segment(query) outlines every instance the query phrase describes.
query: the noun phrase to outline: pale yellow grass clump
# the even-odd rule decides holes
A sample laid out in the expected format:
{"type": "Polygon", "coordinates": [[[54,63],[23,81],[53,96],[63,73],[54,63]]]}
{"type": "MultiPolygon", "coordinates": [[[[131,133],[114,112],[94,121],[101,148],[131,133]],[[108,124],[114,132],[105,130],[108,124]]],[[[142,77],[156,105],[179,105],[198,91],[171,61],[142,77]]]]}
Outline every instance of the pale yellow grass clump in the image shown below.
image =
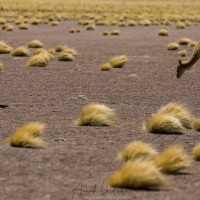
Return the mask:
{"type": "Polygon", "coordinates": [[[36,40],[31,40],[33,41],[28,42],[27,46],[30,48],[42,48],[43,46],[43,45],[40,41],[36,40]]]}
{"type": "Polygon", "coordinates": [[[188,45],[188,46],[195,47],[196,46],[198,42],[196,41],[191,40],[189,44],[188,45]]]}
{"type": "Polygon", "coordinates": [[[175,26],[177,29],[181,29],[185,28],[185,23],[180,21],[178,21],[175,26]]]}
{"type": "Polygon", "coordinates": [[[77,56],[78,55],[77,51],[73,48],[67,48],[62,51],[63,52],[68,53],[74,55],[72,56],[77,56]]]}
{"type": "Polygon", "coordinates": [[[179,48],[179,44],[175,42],[171,42],[173,43],[169,43],[167,46],[167,50],[177,50],[179,48]]]}
{"type": "Polygon", "coordinates": [[[110,35],[120,35],[120,31],[118,30],[112,30],[110,33],[110,35]]]}
{"type": "Polygon", "coordinates": [[[69,32],[72,33],[76,33],[76,28],[72,28],[74,27],[70,28],[69,32]]]}
{"type": "Polygon", "coordinates": [[[11,55],[14,56],[18,56],[21,57],[19,56],[23,57],[31,55],[30,54],[29,49],[28,51],[27,47],[23,46],[19,46],[21,47],[18,47],[11,52],[11,55]]]}
{"type": "Polygon", "coordinates": [[[179,45],[188,45],[191,41],[191,39],[187,38],[180,38],[178,42],[179,45]]]}
{"type": "Polygon", "coordinates": [[[89,24],[85,26],[85,29],[88,30],[95,30],[95,25],[93,24],[89,24]]]}
{"type": "Polygon", "coordinates": [[[34,25],[38,25],[40,22],[40,20],[36,18],[31,18],[29,22],[30,24],[34,25]]]}
{"type": "Polygon", "coordinates": [[[80,112],[78,118],[75,122],[76,125],[83,126],[109,126],[114,125],[114,124],[116,120],[116,114],[114,110],[110,108],[103,104],[91,103],[91,104],[84,106],[80,112]]]}
{"type": "Polygon", "coordinates": [[[179,134],[183,133],[184,129],[184,128],[178,118],[174,117],[175,116],[159,113],[152,115],[151,117],[144,122],[143,127],[144,130],[150,133],[167,134],[179,134]]]}
{"type": "Polygon", "coordinates": [[[146,19],[141,19],[143,20],[139,21],[139,25],[144,26],[148,26],[152,25],[152,22],[150,20],[146,19]]]}
{"type": "Polygon", "coordinates": [[[40,148],[44,146],[45,142],[39,137],[43,131],[45,126],[42,123],[38,122],[30,122],[16,129],[14,133],[10,136],[9,136],[7,140],[10,145],[14,147],[34,148],[40,148]]]}
{"type": "Polygon", "coordinates": [[[192,158],[196,161],[200,161],[200,143],[196,144],[196,145],[193,150],[192,153],[192,158]]]}
{"type": "Polygon", "coordinates": [[[182,50],[177,53],[182,57],[185,57],[187,53],[187,50],[182,50]]]}
{"type": "Polygon", "coordinates": [[[41,48],[37,48],[37,49],[33,51],[33,55],[38,55],[42,53],[46,53],[47,51],[45,49],[41,48]]]}
{"type": "Polygon", "coordinates": [[[15,28],[11,25],[7,25],[5,29],[7,31],[11,31],[15,28]]]}
{"type": "Polygon", "coordinates": [[[55,26],[59,25],[59,22],[57,21],[52,21],[51,24],[51,26],[55,26]]]}
{"type": "Polygon", "coordinates": [[[183,147],[179,145],[174,145],[164,149],[164,150],[154,161],[154,163],[162,172],[170,174],[179,172],[181,170],[189,166],[190,166],[190,160],[188,156],[185,152],[183,147]]]}
{"type": "Polygon", "coordinates": [[[192,124],[192,128],[196,130],[196,131],[200,131],[200,118],[195,118],[194,120],[193,118],[192,124]]]}
{"type": "Polygon", "coordinates": [[[3,63],[0,63],[0,72],[3,68],[3,63]]]}
{"type": "Polygon", "coordinates": [[[64,51],[63,51],[59,53],[57,57],[57,60],[60,61],[74,61],[74,56],[70,53],[68,53],[64,51]]]}
{"type": "Polygon", "coordinates": [[[59,52],[63,51],[69,47],[66,45],[58,45],[54,48],[55,50],[55,52],[59,52]]]}
{"type": "Polygon", "coordinates": [[[0,54],[4,54],[9,53],[12,51],[12,47],[11,47],[3,41],[0,41],[0,54]]]}
{"type": "Polygon", "coordinates": [[[30,67],[45,67],[47,64],[48,63],[43,56],[39,54],[40,55],[35,55],[31,57],[28,61],[26,65],[30,67]]]}
{"type": "Polygon", "coordinates": [[[160,108],[160,110],[158,112],[162,114],[171,115],[174,117],[175,117],[181,122],[182,126],[188,129],[191,129],[192,123],[192,119],[193,121],[192,115],[186,107],[185,105],[174,102],[172,102],[160,108]]]}
{"type": "Polygon", "coordinates": [[[112,69],[112,67],[110,63],[108,62],[109,63],[101,64],[99,67],[101,71],[108,71],[111,69],[112,69]]]}
{"type": "Polygon", "coordinates": [[[165,175],[161,173],[155,165],[150,161],[146,161],[138,159],[133,161],[129,161],[124,164],[121,169],[113,174],[109,180],[109,185],[112,187],[126,188],[139,189],[156,189],[162,187],[164,187],[169,185],[169,181],[165,175]]]}
{"type": "Polygon", "coordinates": [[[7,20],[5,18],[1,17],[0,18],[0,25],[6,24],[7,22],[7,20]]]}
{"type": "Polygon", "coordinates": [[[163,28],[159,30],[157,34],[161,36],[168,36],[169,34],[167,29],[163,28]]]}
{"type": "Polygon", "coordinates": [[[102,32],[103,33],[101,34],[106,36],[110,34],[109,31],[106,30],[102,32]]]}
{"type": "Polygon", "coordinates": [[[115,68],[119,68],[123,67],[123,66],[128,60],[128,59],[126,55],[122,55],[120,56],[116,56],[112,58],[111,59],[109,62],[112,67],[115,68]]]}
{"type": "Polygon", "coordinates": [[[28,24],[24,23],[20,23],[18,27],[18,29],[24,30],[28,30],[29,28],[28,24]]]}
{"type": "Polygon", "coordinates": [[[43,58],[47,61],[49,61],[53,59],[54,57],[53,53],[50,52],[42,48],[40,48],[36,49],[34,52],[33,50],[33,55],[39,55],[43,56],[43,58]]]}
{"type": "Polygon", "coordinates": [[[130,143],[123,148],[118,154],[118,159],[127,162],[125,161],[138,159],[145,160],[151,160],[155,159],[158,155],[158,152],[153,148],[151,144],[145,143],[140,141],[137,141],[130,143]]]}

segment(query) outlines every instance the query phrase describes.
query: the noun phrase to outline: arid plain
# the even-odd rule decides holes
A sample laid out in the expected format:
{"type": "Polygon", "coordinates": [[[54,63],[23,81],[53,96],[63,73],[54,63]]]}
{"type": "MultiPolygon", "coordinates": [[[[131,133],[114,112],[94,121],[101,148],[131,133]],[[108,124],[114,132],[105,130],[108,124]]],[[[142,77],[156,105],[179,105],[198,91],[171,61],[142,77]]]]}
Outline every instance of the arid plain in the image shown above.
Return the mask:
{"type": "Polygon", "coordinates": [[[9,106],[0,110],[0,156],[1,160],[0,175],[0,200],[30,200],[107,199],[167,200],[190,199],[195,200],[199,199],[200,175],[199,176],[200,162],[191,161],[191,165],[176,175],[168,175],[171,184],[167,187],[156,190],[115,189],[110,187],[107,181],[114,172],[120,169],[122,163],[116,159],[118,151],[132,141],[141,141],[152,144],[160,152],[165,148],[174,144],[181,144],[190,157],[194,146],[200,142],[200,133],[195,130],[185,129],[183,134],[152,134],[142,129],[143,122],[161,107],[171,102],[183,103],[196,118],[200,116],[199,98],[200,84],[199,80],[200,72],[200,63],[197,62],[196,67],[186,72],[180,79],[176,78],[176,66],[179,60],[189,60],[194,47],[189,45],[179,45],[178,50],[167,50],[167,45],[172,42],[177,42],[182,38],[188,38],[192,41],[199,41],[200,16],[196,14],[200,5],[197,1],[190,4],[186,1],[181,4],[169,1],[167,5],[155,0],[149,8],[148,0],[141,3],[134,1],[100,1],[94,4],[90,1],[81,2],[80,7],[69,1],[69,7],[62,1],[58,1],[58,6],[51,2],[46,9],[46,4],[35,2],[32,9],[27,4],[11,5],[10,0],[6,5],[1,4],[0,18],[7,21],[0,26],[9,25],[14,28],[10,31],[3,28],[0,31],[0,41],[4,41],[14,49],[20,46],[25,46],[30,40],[39,40],[44,45],[43,49],[51,49],[59,45],[65,45],[76,50],[77,54],[71,62],[57,60],[58,53],[53,52],[54,58],[49,61],[45,67],[29,67],[25,65],[35,49],[29,49],[30,53],[28,57],[14,57],[10,53],[0,54],[0,62],[3,66],[0,72],[0,104],[9,106]],[[42,149],[22,148],[16,148],[9,146],[6,139],[18,126],[31,121],[37,121],[45,124],[46,128],[42,136],[47,143],[42,149]],[[92,102],[104,104],[115,110],[118,118],[114,126],[78,126],[74,124],[82,107],[92,102]],[[126,55],[128,60],[122,68],[113,68],[107,71],[101,71],[99,66],[117,55],[126,55]],[[159,36],[158,31],[164,27],[168,32],[168,36],[159,36]],[[18,20],[28,25],[28,30],[19,29],[18,20]],[[111,32],[117,29],[118,35],[103,35],[105,31],[111,32]],[[182,57],[177,53],[181,50],[187,50],[186,57],[182,57]],[[158,8],[162,9],[155,16],[151,9],[158,8]],[[185,23],[183,28],[176,27],[177,22],[185,23]],[[31,23],[31,19],[38,20],[38,23],[31,23]],[[86,28],[88,24],[94,28],[86,28]],[[164,15],[162,11],[168,9],[164,15]],[[79,31],[72,32],[72,28],[79,31]],[[180,6],[180,11],[175,12],[180,6]]]}

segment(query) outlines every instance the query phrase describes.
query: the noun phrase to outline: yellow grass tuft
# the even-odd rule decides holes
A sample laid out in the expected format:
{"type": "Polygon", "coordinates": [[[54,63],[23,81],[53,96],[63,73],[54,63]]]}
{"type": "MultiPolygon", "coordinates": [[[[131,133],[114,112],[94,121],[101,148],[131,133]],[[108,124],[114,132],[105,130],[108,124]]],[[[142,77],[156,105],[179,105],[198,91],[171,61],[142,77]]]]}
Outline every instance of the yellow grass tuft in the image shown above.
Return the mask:
{"type": "Polygon", "coordinates": [[[187,53],[187,50],[182,50],[177,53],[182,57],[185,57],[187,53]]]}
{"type": "Polygon", "coordinates": [[[145,130],[150,133],[167,134],[179,134],[183,133],[184,129],[184,128],[178,118],[174,117],[174,116],[161,113],[160,113],[152,115],[149,119],[148,119],[144,122],[143,126],[144,130],[145,130]]]}
{"type": "Polygon", "coordinates": [[[109,35],[109,31],[106,30],[102,32],[102,35],[106,35],[105,36],[109,35]]]}
{"type": "Polygon", "coordinates": [[[75,124],[81,126],[110,126],[114,124],[116,120],[116,115],[114,110],[108,107],[103,104],[92,103],[90,104],[85,106],[81,111],[78,117],[77,121],[75,121],[75,124]]]}
{"type": "Polygon", "coordinates": [[[63,51],[68,48],[67,45],[57,45],[55,48],[55,52],[59,52],[63,51]]]}
{"type": "Polygon", "coordinates": [[[163,28],[159,30],[157,34],[161,36],[168,36],[169,34],[167,29],[163,28]]]}
{"type": "Polygon", "coordinates": [[[169,181],[165,175],[161,173],[155,165],[150,161],[146,161],[138,159],[133,161],[129,161],[124,164],[121,169],[113,174],[109,180],[109,185],[112,187],[126,188],[139,189],[156,189],[162,187],[164,187],[169,185],[169,181]]]}
{"type": "Polygon", "coordinates": [[[190,39],[186,38],[180,38],[178,42],[179,45],[187,45],[192,41],[190,39]]]}
{"type": "Polygon", "coordinates": [[[43,46],[43,45],[40,41],[36,40],[31,40],[33,41],[28,42],[27,46],[30,48],[42,48],[43,46]]]}
{"type": "Polygon", "coordinates": [[[72,28],[74,27],[70,28],[69,33],[76,33],[76,28],[72,28]]]}
{"type": "Polygon", "coordinates": [[[5,18],[1,17],[0,18],[0,25],[3,25],[7,23],[7,20],[5,18]]]}
{"type": "Polygon", "coordinates": [[[196,131],[200,131],[200,118],[195,118],[194,120],[193,118],[192,124],[192,128],[196,130],[196,131]]]}
{"type": "Polygon", "coordinates": [[[33,51],[33,55],[38,55],[42,53],[46,53],[47,51],[45,49],[41,48],[37,48],[37,49],[33,51]]]}
{"type": "Polygon", "coordinates": [[[193,47],[195,47],[196,46],[198,42],[196,41],[191,40],[189,44],[188,45],[188,46],[193,47]]]}
{"type": "Polygon", "coordinates": [[[175,117],[181,122],[182,126],[186,128],[191,129],[192,123],[192,116],[188,109],[182,104],[174,103],[176,102],[172,102],[170,103],[165,106],[161,107],[161,108],[158,112],[162,114],[171,115],[174,117],[175,117]]]}
{"type": "Polygon", "coordinates": [[[189,166],[190,164],[190,160],[188,156],[185,152],[183,147],[179,145],[174,145],[165,149],[154,161],[154,163],[162,172],[170,174],[179,172],[181,170],[189,166]]]}
{"type": "Polygon", "coordinates": [[[24,23],[20,23],[18,27],[18,29],[25,30],[27,30],[29,28],[28,25],[29,24],[24,23]]]}
{"type": "Polygon", "coordinates": [[[28,61],[26,65],[30,67],[45,67],[47,64],[48,63],[43,56],[39,54],[40,55],[35,55],[31,57],[28,61]]]}
{"type": "Polygon", "coordinates": [[[130,143],[123,148],[118,154],[118,159],[124,161],[139,159],[144,160],[151,160],[155,159],[158,155],[158,152],[149,144],[140,141],[137,141],[130,143]]]}
{"type": "Polygon", "coordinates": [[[179,48],[179,44],[175,42],[171,42],[173,43],[169,43],[167,46],[167,50],[177,50],[179,48]]]}
{"type": "Polygon", "coordinates": [[[55,26],[59,25],[59,22],[57,21],[52,21],[51,24],[51,26],[55,26]]]}
{"type": "Polygon", "coordinates": [[[119,68],[123,67],[123,66],[128,60],[127,56],[123,55],[119,56],[116,56],[110,59],[112,60],[109,61],[111,66],[114,68],[119,68]]]}
{"type": "Polygon", "coordinates": [[[192,153],[192,158],[196,161],[200,161],[200,143],[196,144],[196,145],[193,150],[192,153]]]}
{"type": "Polygon", "coordinates": [[[42,148],[45,142],[39,137],[43,131],[45,126],[44,125],[44,124],[37,122],[30,122],[16,129],[14,133],[10,136],[9,136],[7,140],[10,145],[14,147],[35,148],[42,148]]]}
{"type": "Polygon", "coordinates": [[[67,48],[62,51],[63,52],[68,53],[74,55],[72,56],[77,56],[78,54],[76,50],[72,48],[67,48]]]}
{"type": "Polygon", "coordinates": [[[185,23],[180,21],[178,21],[175,26],[177,29],[181,29],[185,28],[185,23]]]}
{"type": "Polygon", "coordinates": [[[74,58],[72,54],[70,53],[68,53],[64,51],[63,51],[59,53],[57,57],[58,61],[74,61],[74,58]]]}
{"type": "Polygon", "coordinates": [[[95,25],[93,24],[89,24],[85,26],[85,29],[88,30],[95,30],[95,25]]]}
{"type": "Polygon", "coordinates": [[[7,25],[5,29],[7,31],[11,31],[15,28],[11,25],[7,25]]]}
{"type": "Polygon", "coordinates": [[[101,71],[108,71],[111,69],[112,69],[112,67],[110,63],[108,62],[109,63],[101,64],[99,67],[101,71]]]}
{"type": "Polygon", "coordinates": [[[118,30],[112,30],[110,33],[110,35],[120,35],[120,31],[118,30]]]}
{"type": "Polygon", "coordinates": [[[11,47],[3,41],[0,41],[0,54],[4,54],[9,53],[12,51],[12,47],[11,47]]]}
{"type": "Polygon", "coordinates": [[[3,68],[3,63],[0,63],[0,72],[3,68]]]}
{"type": "Polygon", "coordinates": [[[26,47],[22,46],[21,46],[19,47],[18,47],[11,52],[11,55],[14,56],[23,56],[21,57],[25,56],[29,56],[30,52],[29,51],[26,47]]]}
{"type": "Polygon", "coordinates": [[[29,22],[30,24],[34,25],[38,25],[40,22],[40,20],[36,18],[31,18],[29,22]]]}

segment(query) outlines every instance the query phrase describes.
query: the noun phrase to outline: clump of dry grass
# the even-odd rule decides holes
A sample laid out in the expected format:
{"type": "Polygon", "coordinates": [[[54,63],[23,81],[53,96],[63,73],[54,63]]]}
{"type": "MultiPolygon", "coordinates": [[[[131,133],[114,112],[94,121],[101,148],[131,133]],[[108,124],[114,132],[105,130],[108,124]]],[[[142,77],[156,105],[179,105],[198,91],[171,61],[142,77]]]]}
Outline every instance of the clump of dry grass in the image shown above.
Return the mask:
{"type": "Polygon", "coordinates": [[[182,50],[177,53],[182,57],[185,57],[187,53],[187,50],[182,50]]]}
{"type": "Polygon", "coordinates": [[[52,21],[51,24],[51,26],[55,26],[59,25],[59,22],[57,21],[52,21]]]}
{"type": "Polygon", "coordinates": [[[103,71],[109,71],[112,67],[110,63],[108,62],[109,63],[101,64],[99,67],[102,72],[103,71]]]}
{"type": "Polygon", "coordinates": [[[30,67],[44,67],[48,64],[47,60],[44,60],[46,59],[42,56],[44,55],[42,55],[38,54],[40,55],[35,55],[31,57],[28,61],[26,65],[30,67]]]}
{"type": "Polygon", "coordinates": [[[72,33],[76,33],[76,29],[72,27],[73,28],[70,28],[69,32],[72,33]]]}
{"type": "Polygon", "coordinates": [[[136,21],[132,20],[128,20],[127,23],[128,26],[136,26],[137,25],[136,21]]]}
{"type": "Polygon", "coordinates": [[[39,148],[43,147],[45,142],[39,137],[43,131],[45,126],[42,123],[38,122],[30,122],[16,129],[14,133],[10,136],[8,137],[7,141],[11,146],[16,147],[33,148],[39,148]]]}
{"type": "Polygon", "coordinates": [[[40,20],[36,18],[31,18],[29,22],[30,24],[34,25],[38,25],[40,22],[40,20]]]}
{"type": "Polygon", "coordinates": [[[0,25],[3,25],[7,23],[7,21],[4,17],[0,17],[0,25]]]}
{"type": "Polygon", "coordinates": [[[33,55],[38,55],[42,53],[46,53],[47,51],[45,49],[41,48],[37,48],[37,49],[33,51],[33,55]]]}
{"type": "Polygon", "coordinates": [[[3,68],[3,63],[0,62],[0,72],[3,68]]]}
{"type": "Polygon", "coordinates": [[[11,52],[11,55],[14,56],[18,56],[23,57],[31,55],[30,54],[29,49],[28,51],[27,47],[23,46],[19,46],[21,47],[18,47],[11,52]]]}
{"type": "Polygon", "coordinates": [[[11,25],[7,25],[5,29],[7,31],[11,31],[15,28],[11,25]]]}
{"type": "Polygon", "coordinates": [[[181,29],[185,28],[185,23],[180,21],[178,21],[175,26],[177,29],[181,29]]]}
{"type": "Polygon", "coordinates": [[[0,41],[0,54],[4,54],[9,53],[12,51],[12,47],[11,47],[3,41],[0,41]]]}
{"type": "Polygon", "coordinates": [[[184,128],[179,120],[175,117],[174,116],[160,113],[152,115],[149,119],[148,119],[144,122],[143,127],[144,130],[150,133],[167,134],[182,134],[184,130],[184,128]]]}
{"type": "Polygon", "coordinates": [[[179,45],[187,45],[192,41],[188,38],[180,38],[178,42],[179,45]]]}
{"type": "Polygon", "coordinates": [[[81,110],[77,120],[75,122],[76,125],[83,126],[110,126],[114,124],[116,120],[116,115],[114,110],[108,107],[103,104],[92,103],[88,105],[87,105],[81,110]]]}
{"type": "Polygon", "coordinates": [[[137,189],[153,189],[167,186],[169,185],[169,181],[165,175],[161,173],[155,165],[150,161],[146,161],[138,159],[133,161],[129,161],[124,164],[121,169],[113,174],[109,180],[109,185],[112,187],[128,188],[137,189]]]}
{"type": "Polygon", "coordinates": [[[28,24],[24,23],[20,23],[18,27],[18,29],[24,30],[28,30],[29,29],[28,24]]]}
{"type": "Polygon", "coordinates": [[[54,48],[55,50],[55,52],[59,52],[63,51],[69,47],[66,45],[58,45],[54,48]]]}
{"type": "Polygon", "coordinates": [[[93,24],[89,24],[85,26],[85,29],[88,30],[95,30],[95,25],[93,24]]]}
{"type": "Polygon", "coordinates": [[[160,110],[158,112],[162,114],[171,115],[174,117],[175,117],[181,122],[182,126],[188,129],[191,129],[192,123],[192,119],[193,121],[192,115],[186,107],[185,105],[174,102],[172,102],[160,108],[160,110]]]}
{"type": "Polygon", "coordinates": [[[190,160],[188,156],[185,152],[183,147],[179,145],[174,145],[165,149],[154,161],[154,163],[162,172],[170,174],[176,173],[190,165],[190,160]]]}
{"type": "Polygon", "coordinates": [[[196,130],[196,131],[200,131],[200,118],[195,118],[194,120],[193,118],[192,124],[192,128],[196,130]]]}
{"type": "Polygon", "coordinates": [[[161,36],[168,36],[169,34],[167,29],[163,28],[159,30],[157,34],[161,36]]]}
{"type": "Polygon", "coordinates": [[[145,143],[140,141],[137,141],[130,143],[123,148],[118,154],[118,159],[127,162],[125,161],[138,159],[145,160],[151,160],[155,159],[158,155],[158,152],[153,148],[151,144],[145,143]]]}
{"type": "Polygon", "coordinates": [[[196,144],[196,145],[193,150],[192,153],[192,158],[196,161],[200,161],[200,143],[196,144]]]}
{"type": "Polygon", "coordinates": [[[70,53],[63,51],[59,53],[57,57],[57,60],[60,61],[74,61],[74,56],[70,53]]]}
{"type": "Polygon", "coordinates": [[[142,26],[148,26],[152,25],[152,22],[150,20],[146,19],[142,19],[141,22],[140,20],[138,24],[142,26]]]}
{"type": "Polygon", "coordinates": [[[77,51],[73,48],[67,48],[62,51],[63,52],[68,53],[74,55],[72,56],[77,56],[78,55],[77,51]]]}
{"type": "Polygon", "coordinates": [[[28,42],[27,46],[30,48],[42,48],[43,46],[43,45],[40,41],[36,40],[31,40],[33,41],[28,42]]]}
{"type": "Polygon", "coordinates": [[[109,35],[109,31],[106,30],[102,32],[102,35],[106,35],[105,36],[109,35]]]}
{"type": "Polygon", "coordinates": [[[188,45],[188,46],[195,47],[196,46],[198,42],[196,41],[191,40],[189,44],[188,45]]]}
{"type": "Polygon", "coordinates": [[[167,50],[177,50],[179,48],[179,44],[175,42],[171,42],[173,43],[169,43],[167,46],[167,50]]]}
{"type": "Polygon", "coordinates": [[[112,30],[110,33],[110,35],[120,35],[120,31],[118,30],[112,30]]]}
{"type": "Polygon", "coordinates": [[[112,67],[115,68],[122,68],[123,66],[128,60],[127,56],[123,55],[119,56],[116,56],[112,58],[111,59],[109,62],[112,67]]]}

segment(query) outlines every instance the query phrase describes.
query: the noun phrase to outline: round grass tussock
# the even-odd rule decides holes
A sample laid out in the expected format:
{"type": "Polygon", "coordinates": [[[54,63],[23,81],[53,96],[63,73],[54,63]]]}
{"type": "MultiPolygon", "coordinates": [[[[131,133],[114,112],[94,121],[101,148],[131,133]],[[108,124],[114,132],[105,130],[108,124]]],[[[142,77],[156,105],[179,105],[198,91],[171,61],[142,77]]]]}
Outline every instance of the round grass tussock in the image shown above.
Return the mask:
{"type": "Polygon", "coordinates": [[[180,38],[178,42],[179,45],[187,45],[192,41],[190,39],[186,38],[180,38]]]}
{"type": "Polygon", "coordinates": [[[28,30],[29,28],[28,24],[24,23],[20,23],[18,27],[18,29],[23,30],[28,30]]]}
{"type": "Polygon", "coordinates": [[[157,189],[161,187],[165,187],[169,185],[169,181],[165,175],[159,171],[157,167],[150,161],[146,161],[138,159],[137,160],[131,161],[126,162],[119,171],[115,172],[109,179],[109,185],[112,187],[132,189],[157,189]]]}
{"type": "Polygon", "coordinates": [[[160,114],[155,114],[153,115],[148,119],[144,122],[143,127],[144,130],[150,133],[161,134],[182,134],[184,130],[184,128],[178,118],[175,117],[170,115],[159,113],[160,114]]]}
{"type": "Polygon", "coordinates": [[[48,63],[43,56],[39,54],[40,55],[35,55],[30,58],[27,63],[26,66],[33,67],[45,67],[47,64],[48,63]]]}
{"type": "Polygon", "coordinates": [[[122,68],[123,66],[128,60],[127,56],[123,55],[119,56],[116,56],[112,58],[111,59],[109,62],[112,67],[115,68],[122,68]]]}
{"type": "Polygon", "coordinates": [[[120,31],[118,30],[112,30],[110,33],[110,35],[120,35],[120,31]]]}
{"type": "Polygon", "coordinates": [[[194,120],[193,118],[192,124],[192,128],[196,130],[196,131],[200,131],[200,118],[195,118],[194,120]]]}
{"type": "Polygon", "coordinates": [[[3,41],[0,41],[0,54],[4,54],[9,53],[12,51],[12,47],[11,47],[3,41]]]}
{"type": "Polygon", "coordinates": [[[169,34],[167,29],[162,28],[162,29],[159,30],[157,34],[161,36],[168,36],[169,34]]]}
{"type": "Polygon", "coordinates": [[[192,155],[193,160],[198,161],[200,161],[200,143],[197,143],[199,144],[195,144],[197,145],[193,148],[192,155]]]}
{"type": "Polygon", "coordinates": [[[31,40],[33,41],[28,42],[27,46],[30,48],[42,48],[43,46],[43,45],[40,41],[36,40],[31,40]]]}
{"type": "Polygon", "coordinates": [[[155,159],[158,155],[158,152],[153,148],[151,144],[146,143],[139,141],[135,141],[131,143],[130,143],[123,148],[118,154],[118,159],[123,161],[125,162],[129,160],[141,159],[142,160],[151,160],[155,159]]]}
{"type": "Polygon", "coordinates": [[[59,52],[63,51],[69,47],[66,45],[58,45],[54,48],[55,50],[55,52],[59,52]]]}
{"type": "Polygon", "coordinates": [[[177,53],[182,57],[185,57],[187,53],[187,50],[182,50],[177,53]]]}
{"type": "Polygon", "coordinates": [[[179,48],[179,44],[175,42],[171,42],[173,43],[169,43],[167,46],[167,50],[177,50],[179,48]]]}
{"type": "Polygon", "coordinates": [[[177,29],[181,29],[185,28],[185,23],[180,21],[178,22],[177,22],[175,26],[177,29]]]}
{"type": "Polygon", "coordinates": [[[111,69],[112,69],[112,67],[110,63],[108,62],[109,63],[101,64],[99,67],[101,71],[108,71],[111,69]]]}
{"type": "Polygon", "coordinates": [[[18,47],[11,52],[12,57],[13,56],[20,57],[25,57],[30,55],[30,53],[28,49],[24,46],[19,46],[21,47],[18,47]]]}
{"type": "Polygon", "coordinates": [[[74,61],[74,59],[73,55],[64,51],[62,52],[60,52],[57,57],[57,60],[60,61],[74,61]]]}
{"type": "Polygon", "coordinates": [[[116,120],[116,114],[114,110],[110,108],[103,104],[91,103],[91,104],[84,106],[80,112],[78,118],[75,122],[76,125],[83,126],[109,126],[114,125],[114,124],[116,120]]]}

